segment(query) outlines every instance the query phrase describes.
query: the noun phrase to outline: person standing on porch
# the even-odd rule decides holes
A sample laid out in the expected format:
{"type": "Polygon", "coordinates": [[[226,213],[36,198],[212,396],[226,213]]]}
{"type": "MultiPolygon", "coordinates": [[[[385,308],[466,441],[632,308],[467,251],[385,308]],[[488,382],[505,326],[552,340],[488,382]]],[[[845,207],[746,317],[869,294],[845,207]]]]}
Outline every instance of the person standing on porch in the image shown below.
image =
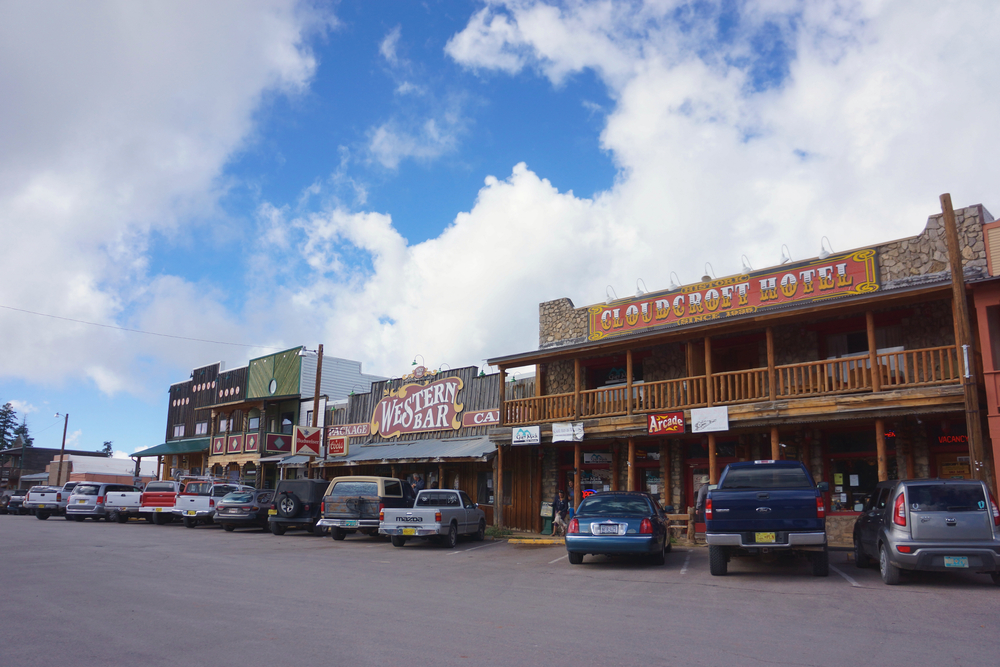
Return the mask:
{"type": "Polygon", "coordinates": [[[569,505],[564,492],[560,490],[553,504],[552,537],[556,536],[561,529],[562,534],[566,535],[566,520],[569,510],[569,505]]]}

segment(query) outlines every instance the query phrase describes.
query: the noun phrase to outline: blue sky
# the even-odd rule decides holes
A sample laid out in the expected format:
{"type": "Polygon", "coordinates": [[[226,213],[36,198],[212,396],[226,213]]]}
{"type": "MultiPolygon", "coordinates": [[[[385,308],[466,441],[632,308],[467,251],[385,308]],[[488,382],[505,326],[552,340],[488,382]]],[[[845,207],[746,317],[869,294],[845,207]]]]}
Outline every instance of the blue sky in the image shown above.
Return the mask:
{"type": "Polygon", "coordinates": [[[608,285],[623,297],[641,280],[652,290],[665,288],[671,271],[693,283],[709,261],[718,276],[736,272],[744,253],[757,268],[777,263],[784,243],[798,260],[816,255],[822,235],[841,250],[918,233],[946,190],[958,206],[980,203],[998,211],[991,158],[1000,146],[997,42],[988,31],[1000,17],[997,3],[905,2],[542,2],[181,3],[4,3],[0,14],[0,223],[8,240],[0,250],[0,332],[7,352],[0,360],[0,401],[12,401],[43,447],[60,445],[54,412],[70,412],[70,446],[97,450],[106,439],[124,453],[164,441],[167,388],[197,366],[221,360],[233,368],[271,349],[323,342],[328,354],[362,361],[364,372],[398,376],[418,353],[431,365],[465,366],[537,346],[537,303],[567,296],[578,306],[603,301],[608,285]],[[171,338],[90,326],[69,320],[168,334],[171,338]]]}

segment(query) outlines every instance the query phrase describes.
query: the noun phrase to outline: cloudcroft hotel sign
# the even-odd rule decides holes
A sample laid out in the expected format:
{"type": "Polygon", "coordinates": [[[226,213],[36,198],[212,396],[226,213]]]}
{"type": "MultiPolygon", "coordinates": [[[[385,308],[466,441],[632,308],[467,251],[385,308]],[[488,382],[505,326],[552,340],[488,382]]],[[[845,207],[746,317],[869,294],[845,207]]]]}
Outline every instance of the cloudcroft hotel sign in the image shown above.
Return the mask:
{"type": "Polygon", "coordinates": [[[589,308],[589,340],[597,340],[658,327],[677,326],[699,321],[753,314],[759,310],[777,306],[873,292],[879,289],[874,249],[865,250],[787,265],[783,267],[686,286],[680,289],[608,305],[596,305],[589,308]]]}
{"type": "Polygon", "coordinates": [[[462,425],[461,413],[465,406],[457,402],[457,396],[463,385],[463,381],[457,377],[448,377],[426,385],[410,384],[404,385],[381,400],[375,408],[371,423],[370,432],[390,438],[404,434],[452,429],[457,431],[462,425]]]}

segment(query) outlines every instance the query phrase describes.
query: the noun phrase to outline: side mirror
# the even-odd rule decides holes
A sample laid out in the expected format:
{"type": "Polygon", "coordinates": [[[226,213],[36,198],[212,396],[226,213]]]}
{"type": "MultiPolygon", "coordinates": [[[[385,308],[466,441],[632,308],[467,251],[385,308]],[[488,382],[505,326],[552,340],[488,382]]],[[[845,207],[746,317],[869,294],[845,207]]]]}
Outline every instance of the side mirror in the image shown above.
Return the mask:
{"type": "Polygon", "coordinates": [[[822,492],[828,492],[829,490],[829,483],[825,481],[824,481],[817,484],[817,489],[821,491],[822,492]]]}

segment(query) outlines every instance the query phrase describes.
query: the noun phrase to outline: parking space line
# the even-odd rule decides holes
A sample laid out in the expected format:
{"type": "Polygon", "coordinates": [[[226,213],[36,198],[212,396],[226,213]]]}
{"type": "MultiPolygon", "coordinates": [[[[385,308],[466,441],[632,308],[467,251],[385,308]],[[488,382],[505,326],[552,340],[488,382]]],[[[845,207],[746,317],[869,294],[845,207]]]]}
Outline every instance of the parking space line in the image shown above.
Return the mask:
{"type": "Polygon", "coordinates": [[[847,574],[836,567],[830,564],[829,568],[841,576],[846,580],[854,587],[864,587],[847,574]]]}
{"type": "Polygon", "coordinates": [[[490,544],[486,544],[459,551],[452,551],[447,555],[455,555],[461,553],[465,553],[467,552],[500,544],[500,542],[494,542],[490,544]]]}
{"type": "Polygon", "coordinates": [[[680,570],[680,575],[686,575],[692,552],[688,551],[681,569],[680,570]]]}
{"type": "Polygon", "coordinates": [[[549,562],[548,564],[552,564],[560,561],[568,557],[568,554],[564,554],[564,555],[560,557],[549,562]]]}

